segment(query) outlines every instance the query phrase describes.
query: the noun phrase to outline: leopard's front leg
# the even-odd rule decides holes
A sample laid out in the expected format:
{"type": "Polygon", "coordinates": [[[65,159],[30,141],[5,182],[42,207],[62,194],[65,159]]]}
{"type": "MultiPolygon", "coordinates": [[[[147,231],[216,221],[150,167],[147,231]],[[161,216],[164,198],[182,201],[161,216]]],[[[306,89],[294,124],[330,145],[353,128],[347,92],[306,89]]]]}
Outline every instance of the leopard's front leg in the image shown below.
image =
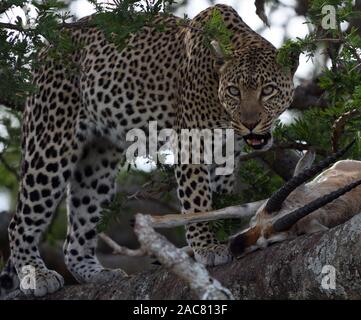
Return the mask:
{"type": "MultiPolygon", "coordinates": [[[[202,212],[212,210],[212,196],[210,176],[208,166],[201,164],[185,164],[181,165],[177,165],[175,169],[176,177],[178,184],[178,196],[181,202],[183,213],[202,212]]],[[[206,265],[212,266],[226,263],[232,260],[232,256],[229,251],[227,246],[222,244],[217,240],[215,235],[212,231],[209,222],[197,222],[199,223],[189,224],[186,228],[186,234],[187,242],[194,252],[196,260],[206,265]]]]}

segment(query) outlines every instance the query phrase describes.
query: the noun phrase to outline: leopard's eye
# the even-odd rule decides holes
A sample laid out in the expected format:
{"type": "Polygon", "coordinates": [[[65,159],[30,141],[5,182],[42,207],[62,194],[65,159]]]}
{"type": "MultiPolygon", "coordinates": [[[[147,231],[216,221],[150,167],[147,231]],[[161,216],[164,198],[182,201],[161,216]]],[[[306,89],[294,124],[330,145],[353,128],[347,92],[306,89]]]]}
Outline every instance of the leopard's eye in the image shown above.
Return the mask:
{"type": "Polygon", "coordinates": [[[240,96],[240,91],[237,87],[233,86],[229,86],[227,89],[228,93],[233,96],[238,97],[240,96]]]}
{"type": "Polygon", "coordinates": [[[275,94],[276,93],[276,89],[274,85],[273,84],[269,84],[269,85],[264,86],[262,89],[261,93],[263,97],[269,97],[275,94]]]}

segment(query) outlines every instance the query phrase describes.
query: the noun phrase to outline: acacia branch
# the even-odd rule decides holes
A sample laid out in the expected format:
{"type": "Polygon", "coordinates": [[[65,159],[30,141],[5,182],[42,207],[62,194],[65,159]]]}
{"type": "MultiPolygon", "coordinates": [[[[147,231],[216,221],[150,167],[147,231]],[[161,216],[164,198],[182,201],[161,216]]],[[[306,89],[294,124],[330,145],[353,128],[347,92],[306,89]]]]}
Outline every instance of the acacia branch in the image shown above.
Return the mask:
{"type": "Polygon", "coordinates": [[[191,290],[202,300],[226,300],[233,299],[231,292],[210,276],[205,266],[193,260],[182,250],[177,248],[172,244],[163,236],[155,232],[152,226],[152,220],[149,215],[137,214],[135,220],[135,225],[134,230],[141,245],[142,250],[145,250],[148,254],[157,258],[160,263],[182,279],[187,282],[191,290]]]}
{"type": "Polygon", "coordinates": [[[303,81],[303,83],[297,87],[296,86],[294,97],[292,102],[289,108],[291,109],[295,109],[303,111],[308,109],[311,107],[323,108],[327,108],[327,101],[323,97],[325,90],[319,87],[317,83],[319,80],[315,79],[311,81],[303,81]]]}
{"type": "MultiPolygon", "coordinates": [[[[231,263],[208,269],[211,276],[219,281],[230,290],[236,299],[361,299],[361,280],[360,276],[361,256],[361,213],[343,224],[324,232],[320,232],[310,235],[300,236],[293,240],[273,245],[263,250],[256,251],[231,263]],[[322,286],[323,279],[329,274],[323,270],[324,266],[333,267],[336,272],[336,286],[329,288],[322,286]]],[[[197,299],[186,282],[162,267],[159,266],[126,278],[120,277],[106,284],[89,284],[68,286],[57,292],[42,298],[46,300],[69,299],[104,300],[155,299],[159,300],[176,299],[197,299]]],[[[25,299],[28,297],[21,295],[12,299],[25,299]]]]}
{"type": "Polygon", "coordinates": [[[314,39],[315,41],[322,42],[326,42],[340,44],[344,45],[352,54],[355,59],[357,60],[359,65],[361,65],[361,58],[356,50],[357,49],[347,43],[346,39],[342,36],[342,33],[340,38],[318,38],[314,39]]]}
{"type": "Polygon", "coordinates": [[[134,257],[146,256],[146,251],[142,248],[133,250],[123,246],[118,245],[118,244],[107,235],[105,233],[101,233],[97,236],[101,239],[113,250],[113,254],[120,255],[124,255],[134,257]]]}
{"type": "Polygon", "coordinates": [[[352,110],[344,113],[339,117],[336,119],[333,125],[332,130],[332,137],[331,137],[333,152],[337,152],[338,148],[338,142],[344,131],[345,126],[348,120],[349,120],[360,114],[360,112],[357,108],[352,110]]]}
{"type": "Polygon", "coordinates": [[[170,214],[161,216],[157,216],[153,215],[149,217],[153,228],[171,228],[188,224],[192,223],[208,221],[223,219],[248,219],[252,217],[258,209],[266,200],[261,200],[254,202],[235,206],[231,206],[213,211],[182,214],[170,214]]]}
{"type": "Polygon", "coordinates": [[[259,157],[268,152],[273,151],[289,149],[294,149],[300,151],[309,150],[313,150],[319,154],[324,156],[326,153],[323,149],[317,148],[311,145],[303,143],[291,142],[287,142],[289,143],[275,143],[272,147],[265,151],[255,151],[248,154],[241,155],[238,159],[241,161],[246,161],[255,158],[259,157]]]}
{"type": "Polygon", "coordinates": [[[24,28],[21,26],[14,24],[10,23],[0,22],[0,28],[13,30],[21,32],[26,32],[30,30],[24,28]]]}

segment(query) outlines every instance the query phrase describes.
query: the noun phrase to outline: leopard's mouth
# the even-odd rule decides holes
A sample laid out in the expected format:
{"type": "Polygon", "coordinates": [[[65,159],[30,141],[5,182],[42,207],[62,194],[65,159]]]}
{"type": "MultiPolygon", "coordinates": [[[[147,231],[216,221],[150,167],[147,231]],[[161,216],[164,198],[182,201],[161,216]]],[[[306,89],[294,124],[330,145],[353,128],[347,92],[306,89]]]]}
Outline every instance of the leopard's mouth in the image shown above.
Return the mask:
{"type": "Polygon", "coordinates": [[[257,150],[265,149],[271,145],[272,143],[272,137],[271,133],[267,133],[263,135],[255,134],[252,133],[245,136],[243,136],[243,138],[247,145],[257,150]]]}

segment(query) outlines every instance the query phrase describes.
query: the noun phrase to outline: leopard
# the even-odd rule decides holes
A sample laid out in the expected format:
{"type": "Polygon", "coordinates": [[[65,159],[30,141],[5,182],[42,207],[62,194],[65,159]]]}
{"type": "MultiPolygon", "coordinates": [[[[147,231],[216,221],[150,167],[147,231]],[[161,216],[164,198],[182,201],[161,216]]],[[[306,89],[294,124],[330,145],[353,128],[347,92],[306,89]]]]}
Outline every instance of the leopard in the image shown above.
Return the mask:
{"type": "MultiPolygon", "coordinates": [[[[298,64],[297,58],[291,67],[286,68],[277,61],[277,49],[268,41],[249,27],[232,7],[220,3],[202,11],[186,24],[179,22],[181,18],[171,15],[165,16],[162,31],[152,26],[145,26],[128,37],[126,46],[120,50],[99,27],[86,25],[70,30],[72,42],[82,45],[71,54],[70,61],[78,67],[76,72],[68,72],[64,65],[45,51],[40,54],[41,62],[33,70],[33,83],[39,89],[28,97],[22,121],[22,149],[21,174],[16,211],[8,227],[9,240],[11,252],[3,279],[10,288],[9,277],[15,276],[19,284],[27,277],[23,267],[31,266],[34,271],[36,287],[20,286],[21,291],[27,295],[43,296],[56,291],[65,285],[61,274],[47,268],[39,253],[39,243],[62,199],[66,198],[68,228],[63,250],[66,266],[78,283],[104,283],[118,277],[128,276],[120,269],[103,268],[96,255],[97,239],[97,226],[102,216],[102,209],[114,199],[117,174],[120,160],[127,148],[126,133],[133,128],[146,129],[149,121],[157,121],[158,128],[186,129],[227,128],[234,130],[241,143],[259,151],[268,149],[273,143],[272,133],[276,120],[291,104],[294,92],[293,77],[298,64]],[[230,32],[231,53],[225,53],[216,39],[208,45],[201,27],[211,18],[215,10],[220,12],[224,25],[230,32]]],[[[174,164],[178,198],[183,214],[213,210],[213,192],[230,193],[235,181],[232,174],[222,177],[214,175],[214,166],[203,163],[174,164]]],[[[230,262],[233,258],[226,244],[219,241],[209,222],[199,222],[186,225],[185,237],[197,261],[207,266],[214,266],[230,262]]]]}

